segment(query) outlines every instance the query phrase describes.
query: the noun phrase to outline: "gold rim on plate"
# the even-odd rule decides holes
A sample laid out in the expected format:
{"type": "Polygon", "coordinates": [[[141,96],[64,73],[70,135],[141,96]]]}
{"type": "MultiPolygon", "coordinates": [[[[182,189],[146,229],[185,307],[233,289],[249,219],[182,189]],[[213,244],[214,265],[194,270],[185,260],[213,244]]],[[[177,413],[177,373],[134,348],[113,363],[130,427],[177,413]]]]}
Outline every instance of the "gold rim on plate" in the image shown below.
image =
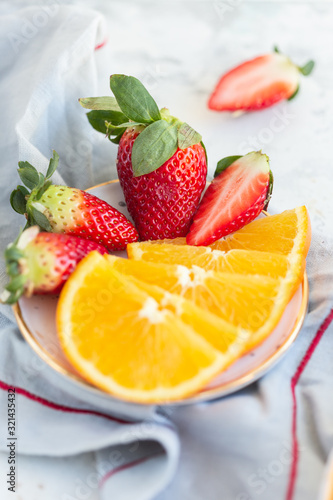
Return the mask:
{"type": "MultiPolygon", "coordinates": [[[[193,396],[181,400],[162,404],[176,406],[211,401],[215,400],[237,391],[256,381],[270,369],[287,351],[296,339],[301,329],[305,319],[307,311],[309,298],[309,287],[307,274],[305,270],[302,285],[302,298],[299,310],[291,332],[287,337],[268,358],[259,365],[240,377],[217,387],[205,389],[193,396]]],[[[114,396],[100,389],[79,376],[69,371],[58,363],[57,359],[53,358],[41,345],[36,339],[23,318],[22,312],[18,302],[12,306],[12,308],[19,328],[24,338],[27,342],[45,363],[59,373],[84,387],[84,388],[110,399],[121,400],[114,396]]],[[[114,180],[99,184],[88,189],[88,191],[111,184],[119,182],[118,180],[114,180]]],[[[126,402],[124,399],[120,401],[126,402]]],[[[134,404],[129,402],[127,404],[134,404]]]]}

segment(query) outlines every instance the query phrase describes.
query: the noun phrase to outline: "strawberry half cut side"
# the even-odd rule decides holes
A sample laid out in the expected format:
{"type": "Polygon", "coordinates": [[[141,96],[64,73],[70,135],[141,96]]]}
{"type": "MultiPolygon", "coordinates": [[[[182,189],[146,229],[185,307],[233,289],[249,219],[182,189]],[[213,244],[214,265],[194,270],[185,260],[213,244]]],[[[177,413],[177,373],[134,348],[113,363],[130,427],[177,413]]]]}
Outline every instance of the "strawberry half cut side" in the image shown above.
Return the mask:
{"type": "Polygon", "coordinates": [[[298,92],[301,74],[306,75],[310,74],[314,66],[314,61],[309,61],[304,67],[299,67],[292,62],[288,57],[280,53],[276,50],[274,53],[261,56],[245,62],[226,73],[219,81],[209,99],[208,106],[210,109],[220,111],[236,111],[238,110],[249,111],[259,110],[271,106],[279,101],[286,99],[291,100],[298,92]]]}
{"type": "Polygon", "coordinates": [[[195,215],[186,240],[188,245],[208,245],[221,238],[241,228],[256,218],[267,206],[271,196],[273,184],[273,176],[269,164],[269,158],[260,152],[252,152],[234,161],[235,156],[218,162],[217,175],[207,189],[195,215]]]}

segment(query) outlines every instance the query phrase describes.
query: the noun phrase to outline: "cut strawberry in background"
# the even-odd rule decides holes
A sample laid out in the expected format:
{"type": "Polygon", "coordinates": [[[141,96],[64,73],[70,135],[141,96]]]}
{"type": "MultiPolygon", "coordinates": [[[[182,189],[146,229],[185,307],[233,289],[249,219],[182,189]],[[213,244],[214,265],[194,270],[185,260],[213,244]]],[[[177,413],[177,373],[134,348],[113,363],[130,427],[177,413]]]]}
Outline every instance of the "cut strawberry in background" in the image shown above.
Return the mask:
{"type": "Polygon", "coordinates": [[[255,219],[268,204],[272,193],[273,179],[269,164],[269,158],[260,152],[252,152],[242,157],[229,157],[219,161],[216,172],[217,175],[207,189],[195,215],[186,240],[188,245],[209,245],[218,239],[239,229],[255,219]]]}
{"type": "Polygon", "coordinates": [[[306,75],[310,74],[314,66],[314,61],[309,61],[304,67],[298,67],[287,57],[276,50],[274,53],[257,57],[238,66],[228,72],[221,78],[211,96],[208,103],[208,107],[213,110],[222,111],[234,111],[241,110],[248,111],[259,110],[271,106],[281,100],[294,98],[298,91],[300,78],[300,74],[306,75]]]}

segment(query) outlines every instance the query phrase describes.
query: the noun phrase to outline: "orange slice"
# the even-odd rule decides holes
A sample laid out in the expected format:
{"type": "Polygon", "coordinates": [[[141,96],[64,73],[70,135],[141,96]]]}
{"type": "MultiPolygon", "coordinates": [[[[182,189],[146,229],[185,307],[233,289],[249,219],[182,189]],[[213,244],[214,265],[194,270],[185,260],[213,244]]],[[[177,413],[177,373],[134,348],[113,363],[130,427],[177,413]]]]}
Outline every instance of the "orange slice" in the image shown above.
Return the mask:
{"type": "Polygon", "coordinates": [[[252,222],[236,232],[212,244],[211,247],[218,250],[227,251],[234,249],[247,249],[277,253],[294,257],[298,255],[301,259],[305,259],[309,248],[311,236],[311,228],[309,216],[305,205],[294,209],[285,211],[280,214],[260,218],[252,222]]]}
{"type": "Polygon", "coordinates": [[[109,255],[104,257],[122,274],[127,274],[147,283],[154,284],[170,292],[181,296],[193,302],[199,307],[212,313],[237,327],[251,332],[250,338],[245,342],[243,352],[250,350],[265,339],[278,323],[294,291],[294,283],[287,279],[276,279],[263,275],[247,275],[207,271],[197,266],[190,268],[180,265],[171,265],[124,259],[109,255]]]}
{"type": "Polygon", "coordinates": [[[241,273],[246,274],[263,274],[273,277],[286,277],[294,283],[294,292],[302,281],[311,238],[311,228],[309,216],[306,207],[302,206],[279,214],[261,218],[256,220],[234,233],[214,243],[209,247],[197,247],[187,246],[185,238],[177,238],[173,240],[164,240],[131,244],[127,246],[128,257],[132,259],[183,265],[189,267],[194,264],[207,270],[211,269],[216,271],[241,273]]]}
{"type": "MultiPolygon", "coordinates": [[[[311,239],[311,222],[305,205],[291,210],[287,210],[279,214],[259,218],[236,232],[229,235],[213,243],[210,247],[215,250],[228,251],[233,249],[254,250],[282,254],[296,260],[304,260],[308,252],[311,239]]],[[[161,244],[165,243],[179,246],[186,245],[186,238],[175,238],[162,240],[152,241],[148,244],[161,244]]]]}
{"type": "Polygon", "coordinates": [[[163,307],[169,309],[179,318],[185,323],[192,327],[196,332],[223,354],[227,354],[226,363],[224,369],[228,366],[244,352],[244,347],[249,338],[250,334],[245,329],[238,327],[207,311],[195,305],[195,303],[180,296],[166,291],[161,288],[139,280],[133,276],[126,275],[127,279],[146,292],[158,302],[163,307]]]}
{"type": "MultiPolygon", "coordinates": [[[[61,293],[57,309],[57,326],[59,338],[65,354],[76,369],[89,381],[108,392],[126,400],[148,403],[177,400],[198,391],[231,362],[227,347],[225,356],[216,349],[201,335],[197,333],[199,326],[194,329],[191,325],[197,323],[206,328],[211,321],[197,309],[180,301],[179,306],[183,309],[184,313],[176,313],[177,304],[172,298],[163,305],[165,294],[157,290],[151,291],[146,287],[139,287],[137,282],[116,271],[116,267],[96,252],[92,252],[80,263],[65,285],[61,293]]],[[[215,333],[207,332],[206,338],[212,340],[216,335],[217,329],[215,333]]]]}
{"type": "Polygon", "coordinates": [[[203,268],[207,270],[213,270],[219,272],[226,272],[248,274],[264,274],[273,277],[281,277],[285,276],[289,267],[288,258],[283,255],[266,252],[262,252],[249,250],[232,250],[228,252],[213,249],[209,247],[181,245],[174,245],[170,243],[156,244],[153,242],[142,242],[127,245],[127,254],[130,259],[143,260],[150,262],[169,264],[177,264],[189,267],[195,265],[203,268]]]}

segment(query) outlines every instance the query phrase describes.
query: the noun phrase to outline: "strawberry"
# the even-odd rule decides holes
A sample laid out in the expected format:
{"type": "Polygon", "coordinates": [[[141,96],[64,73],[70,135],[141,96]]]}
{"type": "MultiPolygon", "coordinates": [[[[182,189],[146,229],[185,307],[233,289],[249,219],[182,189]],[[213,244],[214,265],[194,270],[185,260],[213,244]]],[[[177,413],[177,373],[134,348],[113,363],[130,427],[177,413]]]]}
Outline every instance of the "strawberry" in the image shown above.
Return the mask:
{"type": "Polygon", "coordinates": [[[200,135],[187,124],[170,115],[166,108],[159,110],[154,100],[142,84],[136,78],[123,75],[113,75],[110,79],[110,85],[115,97],[87,98],[80,99],[81,106],[93,110],[88,113],[89,122],[97,130],[107,134],[111,141],[119,144],[117,160],[117,171],[127,206],[142,240],[152,240],[185,236],[187,232],[205,186],[207,173],[206,154],[200,135]]]}
{"type": "Polygon", "coordinates": [[[11,279],[1,297],[1,301],[10,304],[15,303],[22,295],[29,296],[33,294],[55,294],[59,292],[79,261],[94,249],[101,254],[107,253],[106,249],[98,243],[66,234],[60,234],[44,232],[39,232],[39,226],[32,226],[24,231],[14,243],[10,244],[5,252],[5,256],[7,267],[7,272],[11,279]]]}
{"type": "Polygon", "coordinates": [[[239,110],[250,111],[258,110],[269,107],[278,102],[285,99],[291,100],[297,93],[299,89],[300,74],[306,75],[310,74],[314,66],[314,62],[310,61],[303,67],[296,66],[289,58],[285,56],[276,49],[274,53],[257,57],[240,65],[226,73],[219,81],[208,102],[208,107],[213,110],[222,111],[235,111],[239,110]]]}
{"type": "Polygon", "coordinates": [[[156,170],[148,174],[137,177],[133,176],[131,157],[133,145],[138,134],[133,128],[126,130],[121,139],[119,145],[117,163],[118,176],[123,190],[127,206],[142,240],[152,240],[185,236],[188,231],[192,217],[199,203],[201,194],[205,186],[207,170],[204,149],[199,143],[182,150],[178,148],[174,155],[156,170]]]}
{"type": "Polygon", "coordinates": [[[273,176],[269,166],[269,158],[260,152],[252,152],[242,157],[238,156],[228,157],[218,163],[214,179],[207,189],[198,208],[186,239],[187,244],[196,246],[207,245],[241,228],[253,220],[267,207],[272,194],[273,182],[273,176]]]}
{"type": "Polygon", "coordinates": [[[75,235],[101,244],[110,251],[126,249],[127,243],[138,241],[137,231],[124,215],[104,201],[84,191],[78,189],[60,185],[53,185],[49,179],[57,167],[59,156],[54,151],[46,176],[37,172],[35,168],[27,162],[19,162],[18,172],[22,181],[31,191],[20,185],[12,192],[11,199],[12,206],[16,212],[26,215],[28,227],[36,224],[45,231],[75,235]]]}

